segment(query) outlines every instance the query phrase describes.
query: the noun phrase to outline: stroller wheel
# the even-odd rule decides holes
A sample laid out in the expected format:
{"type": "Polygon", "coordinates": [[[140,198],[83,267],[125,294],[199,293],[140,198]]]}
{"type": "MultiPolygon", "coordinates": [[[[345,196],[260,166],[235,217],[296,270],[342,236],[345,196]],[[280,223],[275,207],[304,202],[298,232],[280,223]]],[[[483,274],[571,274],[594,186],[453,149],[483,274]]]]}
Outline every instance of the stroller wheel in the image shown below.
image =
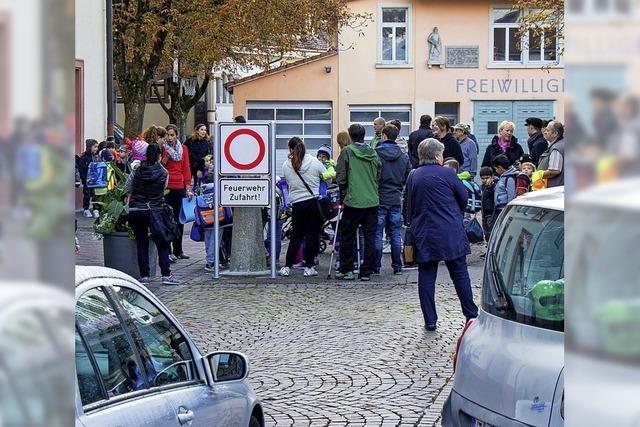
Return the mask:
{"type": "Polygon", "coordinates": [[[323,253],[326,251],[327,247],[327,243],[324,239],[320,239],[319,249],[319,253],[323,253]]]}

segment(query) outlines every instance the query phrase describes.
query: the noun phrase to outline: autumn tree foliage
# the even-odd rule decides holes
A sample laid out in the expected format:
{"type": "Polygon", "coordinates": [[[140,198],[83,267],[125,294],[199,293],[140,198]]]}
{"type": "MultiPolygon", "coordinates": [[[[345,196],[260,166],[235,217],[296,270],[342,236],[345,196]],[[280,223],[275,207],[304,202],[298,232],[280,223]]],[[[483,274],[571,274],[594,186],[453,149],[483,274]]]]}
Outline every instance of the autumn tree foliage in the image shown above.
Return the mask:
{"type": "Polygon", "coordinates": [[[298,49],[302,44],[312,41],[325,42],[335,47],[340,29],[346,26],[356,27],[365,23],[369,16],[355,14],[348,9],[347,0],[140,0],[136,1],[114,0],[114,73],[125,105],[125,135],[130,136],[140,133],[142,126],[146,96],[158,72],[170,73],[172,77],[168,90],[170,105],[162,105],[172,122],[183,126],[188,112],[204,94],[211,77],[212,69],[232,69],[239,67],[259,66],[265,68],[276,58],[298,49]],[[185,94],[181,80],[199,78],[193,95],[185,94]]]}
{"type": "Polygon", "coordinates": [[[562,42],[564,39],[564,16],[565,0],[514,0],[513,9],[521,9],[529,11],[524,16],[521,25],[520,33],[523,34],[527,31],[534,36],[539,36],[544,33],[545,35],[545,44],[549,44],[553,38],[548,35],[554,35],[560,47],[559,54],[562,55],[562,42]]]}

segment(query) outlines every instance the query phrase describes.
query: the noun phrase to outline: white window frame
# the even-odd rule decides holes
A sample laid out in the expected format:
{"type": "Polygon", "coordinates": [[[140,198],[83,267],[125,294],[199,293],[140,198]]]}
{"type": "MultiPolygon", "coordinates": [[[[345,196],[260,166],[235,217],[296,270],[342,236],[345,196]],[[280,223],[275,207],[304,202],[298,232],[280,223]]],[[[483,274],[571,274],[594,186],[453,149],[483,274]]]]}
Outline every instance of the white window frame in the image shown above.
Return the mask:
{"type": "MultiPolygon", "coordinates": [[[[411,122],[413,107],[411,104],[391,104],[387,105],[381,104],[376,104],[374,105],[349,105],[349,124],[358,124],[371,126],[372,122],[351,121],[351,112],[376,112],[377,116],[375,117],[381,117],[382,111],[391,112],[409,112],[409,122],[401,121],[402,129],[407,129],[409,135],[412,131],[412,126],[411,122]]],[[[373,136],[365,135],[365,142],[370,142],[373,136]]]]}
{"type": "MultiPolygon", "coordinates": [[[[529,31],[526,31],[522,36],[520,45],[521,49],[520,61],[507,60],[500,61],[494,59],[494,28],[506,28],[505,40],[506,44],[505,58],[509,57],[509,50],[508,36],[510,28],[520,29],[521,23],[494,24],[493,19],[494,11],[498,9],[512,9],[512,5],[504,4],[495,4],[490,7],[489,14],[489,35],[488,64],[487,68],[539,68],[543,66],[553,68],[563,68],[563,61],[562,57],[559,53],[561,50],[561,42],[556,39],[556,60],[544,60],[544,44],[541,48],[541,60],[529,60],[529,49],[528,45],[529,31]]],[[[531,9],[525,8],[521,14],[525,16],[530,13],[531,9]]],[[[541,35],[543,44],[544,42],[543,35],[541,35]]]]}
{"type": "Polygon", "coordinates": [[[376,68],[413,68],[412,57],[412,5],[408,3],[389,3],[378,5],[377,14],[377,59],[376,68]],[[390,60],[383,60],[382,43],[383,27],[393,27],[394,43],[392,43],[392,57],[395,58],[395,28],[405,28],[406,41],[405,42],[406,60],[399,61],[394,59],[390,60]],[[383,23],[383,9],[406,9],[406,18],[405,23],[383,23]]]}

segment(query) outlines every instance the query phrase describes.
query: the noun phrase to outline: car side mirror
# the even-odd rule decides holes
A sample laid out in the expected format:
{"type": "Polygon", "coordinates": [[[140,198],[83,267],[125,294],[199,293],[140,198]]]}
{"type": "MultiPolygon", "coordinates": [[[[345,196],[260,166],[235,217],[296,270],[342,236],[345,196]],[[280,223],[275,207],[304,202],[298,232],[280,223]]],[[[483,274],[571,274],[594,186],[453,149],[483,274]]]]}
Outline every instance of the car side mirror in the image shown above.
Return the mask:
{"type": "Polygon", "coordinates": [[[249,362],[247,357],[243,354],[235,352],[213,352],[205,356],[213,377],[214,382],[242,381],[248,376],[249,370],[249,362]]]}

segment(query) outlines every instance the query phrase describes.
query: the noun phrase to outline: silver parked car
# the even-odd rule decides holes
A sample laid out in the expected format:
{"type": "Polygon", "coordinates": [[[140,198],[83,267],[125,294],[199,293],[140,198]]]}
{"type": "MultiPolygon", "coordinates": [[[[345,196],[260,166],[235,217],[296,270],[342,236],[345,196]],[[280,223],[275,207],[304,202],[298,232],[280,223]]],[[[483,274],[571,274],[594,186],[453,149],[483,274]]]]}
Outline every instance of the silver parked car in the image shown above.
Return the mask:
{"type": "Polygon", "coordinates": [[[203,356],[186,332],[170,312],[151,292],[128,275],[112,269],[100,267],[76,267],[76,309],[75,355],[77,380],[76,413],[76,426],[132,426],[176,427],[181,426],[205,427],[218,426],[263,427],[264,419],[261,405],[246,379],[249,372],[249,364],[245,355],[235,352],[214,352],[203,356]]]}
{"type": "Polygon", "coordinates": [[[492,426],[564,426],[564,187],[532,192],[517,198],[509,204],[496,222],[489,242],[478,318],[467,323],[458,343],[454,365],[455,371],[453,387],[442,413],[443,426],[487,427],[492,426]]]}

